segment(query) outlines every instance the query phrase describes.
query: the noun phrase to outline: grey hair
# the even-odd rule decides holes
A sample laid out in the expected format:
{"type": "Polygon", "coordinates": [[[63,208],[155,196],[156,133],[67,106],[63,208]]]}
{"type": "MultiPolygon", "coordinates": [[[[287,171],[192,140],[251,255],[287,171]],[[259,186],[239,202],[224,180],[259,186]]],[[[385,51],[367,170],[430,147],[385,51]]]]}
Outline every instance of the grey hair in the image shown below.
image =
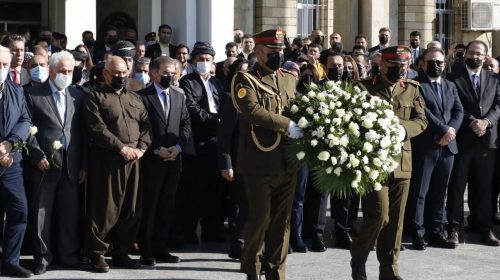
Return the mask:
{"type": "Polygon", "coordinates": [[[10,49],[3,46],[0,46],[0,55],[8,55],[9,57],[9,61],[8,59],[9,63],[12,59],[12,52],[11,54],[10,49]]]}
{"type": "Polygon", "coordinates": [[[136,60],[136,66],[139,65],[149,65],[151,61],[151,59],[147,57],[141,57],[136,60]]]}
{"type": "Polygon", "coordinates": [[[428,43],[426,47],[428,48],[432,48],[431,47],[433,44],[435,48],[437,48],[441,49],[442,47],[442,46],[441,42],[437,41],[432,41],[428,43]]]}
{"type": "Polygon", "coordinates": [[[75,61],[73,56],[70,52],[62,50],[51,55],[48,61],[49,65],[50,68],[55,69],[56,69],[57,65],[63,60],[66,60],[71,61],[71,62],[74,68],[75,64],[75,61]]]}

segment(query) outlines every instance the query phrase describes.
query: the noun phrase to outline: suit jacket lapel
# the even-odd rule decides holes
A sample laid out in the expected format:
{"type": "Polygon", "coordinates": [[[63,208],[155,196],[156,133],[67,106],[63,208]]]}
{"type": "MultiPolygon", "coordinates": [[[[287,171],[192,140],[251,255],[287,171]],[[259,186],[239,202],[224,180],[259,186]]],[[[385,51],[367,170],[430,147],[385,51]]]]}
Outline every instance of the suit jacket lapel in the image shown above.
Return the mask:
{"type": "Polygon", "coordinates": [[[488,87],[487,83],[488,83],[486,75],[487,75],[485,70],[481,70],[480,77],[480,90],[479,103],[480,103],[482,98],[481,98],[485,92],[486,88],[488,87]]]}
{"type": "Polygon", "coordinates": [[[153,83],[150,87],[150,88],[149,92],[147,96],[150,102],[160,117],[161,120],[166,124],[168,124],[163,107],[160,100],[155,87],[153,83]]]}
{"type": "Polygon", "coordinates": [[[64,126],[71,126],[71,116],[73,116],[75,108],[74,107],[75,98],[74,94],[78,94],[79,93],[74,93],[68,88],[66,88],[66,118],[64,124],[64,126]]]}

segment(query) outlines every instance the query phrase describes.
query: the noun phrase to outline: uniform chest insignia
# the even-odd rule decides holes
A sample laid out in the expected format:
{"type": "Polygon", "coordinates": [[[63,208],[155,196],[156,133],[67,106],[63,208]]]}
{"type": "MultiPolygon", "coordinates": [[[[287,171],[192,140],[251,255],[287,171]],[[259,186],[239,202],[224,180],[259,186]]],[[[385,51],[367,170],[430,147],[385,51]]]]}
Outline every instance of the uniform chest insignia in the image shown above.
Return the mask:
{"type": "Polygon", "coordinates": [[[246,96],[247,92],[245,88],[240,88],[237,93],[238,98],[242,99],[243,98],[246,96]]]}

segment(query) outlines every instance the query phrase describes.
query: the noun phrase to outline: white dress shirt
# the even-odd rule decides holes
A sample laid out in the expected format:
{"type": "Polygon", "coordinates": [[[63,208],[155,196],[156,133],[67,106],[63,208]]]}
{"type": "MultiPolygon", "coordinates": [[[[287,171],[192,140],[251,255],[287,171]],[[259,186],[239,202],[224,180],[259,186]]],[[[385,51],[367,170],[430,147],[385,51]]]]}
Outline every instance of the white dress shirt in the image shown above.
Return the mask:
{"type": "Polygon", "coordinates": [[[210,113],[217,114],[218,110],[217,106],[214,99],[213,93],[210,87],[209,82],[209,81],[211,77],[209,74],[208,77],[206,80],[200,75],[200,77],[202,81],[207,92],[207,96],[208,100],[209,108],[210,113]]]}

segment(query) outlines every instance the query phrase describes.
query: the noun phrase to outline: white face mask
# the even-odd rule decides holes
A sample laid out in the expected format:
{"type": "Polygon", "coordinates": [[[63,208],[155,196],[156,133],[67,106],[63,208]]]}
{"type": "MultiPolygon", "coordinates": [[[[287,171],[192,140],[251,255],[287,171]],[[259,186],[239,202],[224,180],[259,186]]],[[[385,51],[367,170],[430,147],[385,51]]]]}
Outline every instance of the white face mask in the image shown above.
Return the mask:
{"type": "Polygon", "coordinates": [[[150,78],[148,74],[147,73],[139,72],[141,73],[136,73],[135,75],[135,79],[141,82],[145,85],[149,83],[150,82],[150,78]]]}
{"type": "Polygon", "coordinates": [[[196,67],[197,72],[200,74],[206,74],[210,72],[210,69],[212,64],[211,62],[207,62],[201,61],[202,62],[197,62],[196,67]]]}
{"type": "Polygon", "coordinates": [[[70,75],[66,75],[61,73],[57,73],[56,77],[54,81],[55,85],[59,88],[58,89],[62,90],[69,86],[71,84],[72,80],[72,76],[70,75]]]}
{"type": "Polygon", "coordinates": [[[31,69],[30,72],[31,79],[36,82],[45,82],[47,79],[49,75],[48,72],[48,68],[46,67],[40,66],[36,66],[36,67],[31,69]]]}
{"type": "Polygon", "coordinates": [[[0,70],[0,84],[3,84],[7,78],[9,73],[9,68],[3,68],[1,69],[0,70]]]}

